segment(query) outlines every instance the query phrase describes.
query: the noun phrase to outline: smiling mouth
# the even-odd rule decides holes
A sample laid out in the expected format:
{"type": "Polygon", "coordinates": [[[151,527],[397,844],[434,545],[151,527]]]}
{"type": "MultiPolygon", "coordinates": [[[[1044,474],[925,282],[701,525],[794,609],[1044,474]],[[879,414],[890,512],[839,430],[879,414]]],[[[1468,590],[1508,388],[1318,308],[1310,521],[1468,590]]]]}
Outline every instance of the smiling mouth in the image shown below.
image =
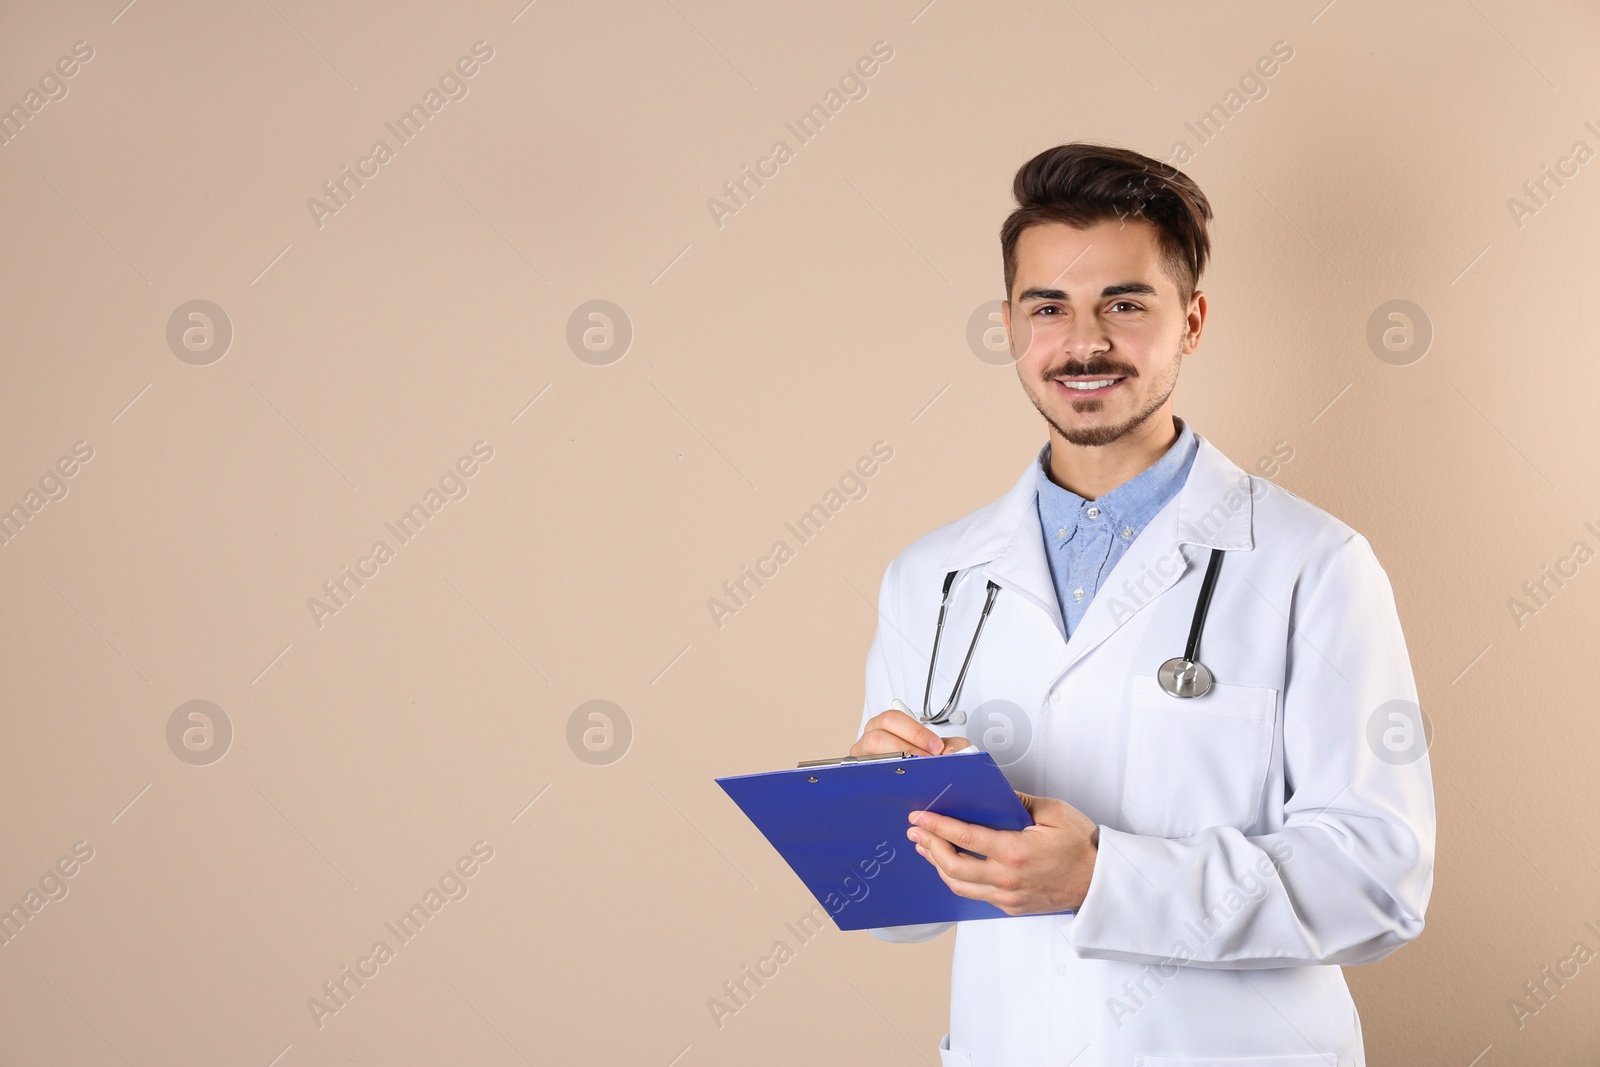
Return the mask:
{"type": "Polygon", "coordinates": [[[1054,383],[1069,396],[1093,396],[1104,395],[1126,380],[1126,376],[1095,378],[1053,379],[1054,383]]]}

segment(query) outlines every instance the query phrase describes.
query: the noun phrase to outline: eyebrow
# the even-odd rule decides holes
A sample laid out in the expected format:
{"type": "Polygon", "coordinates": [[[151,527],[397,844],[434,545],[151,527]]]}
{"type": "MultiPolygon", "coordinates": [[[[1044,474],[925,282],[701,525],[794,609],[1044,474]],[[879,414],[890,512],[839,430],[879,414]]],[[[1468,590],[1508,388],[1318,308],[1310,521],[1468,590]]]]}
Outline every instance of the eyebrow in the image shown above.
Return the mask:
{"type": "MultiPolygon", "coordinates": [[[[1101,298],[1123,295],[1134,295],[1157,296],[1157,290],[1145,282],[1126,282],[1105,287],[1100,294],[1101,298]]],[[[1065,290],[1050,288],[1034,287],[1021,291],[1017,301],[1022,302],[1034,299],[1064,301],[1070,298],[1065,290]]]]}

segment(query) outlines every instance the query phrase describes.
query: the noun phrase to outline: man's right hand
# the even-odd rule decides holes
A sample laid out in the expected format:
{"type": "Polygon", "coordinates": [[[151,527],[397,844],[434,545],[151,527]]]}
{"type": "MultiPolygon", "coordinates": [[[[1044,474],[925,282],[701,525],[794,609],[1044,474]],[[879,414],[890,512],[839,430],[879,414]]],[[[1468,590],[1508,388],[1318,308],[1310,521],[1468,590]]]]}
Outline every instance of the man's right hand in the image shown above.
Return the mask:
{"type": "Polygon", "coordinates": [[[918,755],[927,754],[938,755],[958,751],[969,746],[971,742],[961,737],[944,738],[903,711],[890,709],[869,720],[861,737],[851,748],[849,754],[857,757],[890,752],[908,751],[918,755]]]}

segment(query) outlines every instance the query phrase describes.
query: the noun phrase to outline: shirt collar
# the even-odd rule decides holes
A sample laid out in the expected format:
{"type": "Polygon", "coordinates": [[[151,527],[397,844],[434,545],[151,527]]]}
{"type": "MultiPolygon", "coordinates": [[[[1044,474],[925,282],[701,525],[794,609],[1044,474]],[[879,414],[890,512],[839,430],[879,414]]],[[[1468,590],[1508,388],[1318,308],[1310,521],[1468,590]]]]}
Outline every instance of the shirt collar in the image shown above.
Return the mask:
{"type": "Polygon", "coordinates": [[[1037,501],[1041,516],[1052,530],[1066,530],[1061,540],[1070,540],[1078,526],[1080,517],[1089,507],[1095,507],[1114,531],[1129,527],[1133,537],[1181,487],[1197,448],[1196,436],[1183,419],[1172,416],[1180,434],[1166,452],[1153,464],[1132,478],[1103,494],[1092,502],[1053,482],[1048,474],[1051,446],[1048,441],[1040,450],[1036,463],[1037,501]]]}

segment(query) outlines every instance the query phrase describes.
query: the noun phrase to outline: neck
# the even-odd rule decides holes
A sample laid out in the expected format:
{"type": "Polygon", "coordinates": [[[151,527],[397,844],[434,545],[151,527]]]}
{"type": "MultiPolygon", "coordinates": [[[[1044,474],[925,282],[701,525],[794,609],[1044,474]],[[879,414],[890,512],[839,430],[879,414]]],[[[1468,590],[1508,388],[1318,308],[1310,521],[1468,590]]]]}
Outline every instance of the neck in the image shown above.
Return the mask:
{"type": "Polygon", "coordinates": [[[1049,476],[1054,483],[1088,500],[1094,500],[1153,465],[1176,442],[1179,432],[1169,411],[1155,415],[1134,431],[1104,446],[1079,446],[1068,442],[1052,427],[1050,434],[1049,476]]]}

